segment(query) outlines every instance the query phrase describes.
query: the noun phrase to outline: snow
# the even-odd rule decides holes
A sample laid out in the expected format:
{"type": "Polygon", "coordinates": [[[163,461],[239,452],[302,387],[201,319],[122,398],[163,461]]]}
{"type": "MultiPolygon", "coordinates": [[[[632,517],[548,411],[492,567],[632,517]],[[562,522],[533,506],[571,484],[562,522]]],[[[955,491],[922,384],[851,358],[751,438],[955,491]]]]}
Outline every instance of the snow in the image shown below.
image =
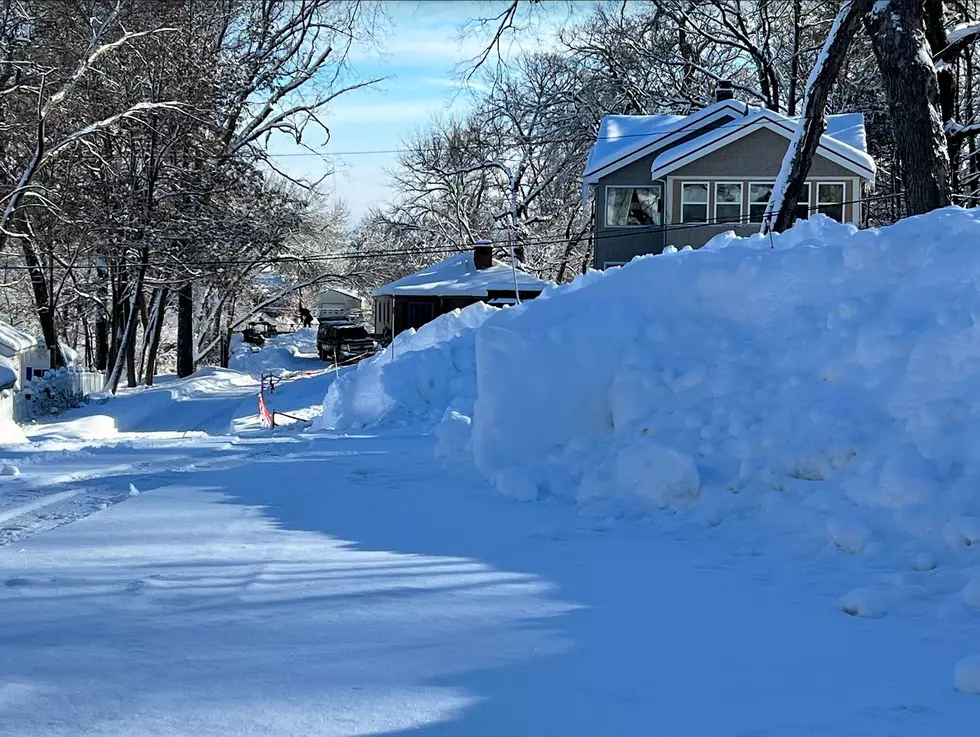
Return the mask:
{"type": "MultiPolygon", "coordinates": [[[[401,332],[389,347],[375,356],[361,361],[340,377],[331,387],[323,401],[323,410],[320,426],[330,429],[354,429],[374,424],[416,422],[427,419],[432,423],[444,416],[451,425],[460,421],[451,414],[456,409],[469,418],[476,393],[475,351],[475,329],[501,310],[482,303],[476,303],[462,310],[450,311],[418,329],[401,332]]],[[[468,440],[458,435],[468,433],[468,422],[466,428],[443,429],[445,453],[466,446],[468,440]]]]}
{"type": "Polygon", "coordinates": [[[30,349],[38,344],[37,340],[32,336],[4,322],[0,321],[0,353],[9,357],[20,351],[30,349]]]}
{"type": "Polygon", "coordinates": [[[4,356],[0,355],[0,390],[10,387],[16,384],[17,378],[17,372],[12,362],[4,356]]]}
{"type": "Polygon", "coordinates": [[[958,24],[947,30],[947,39],[950,44],[957,44],[967,39],[980,34],[980,21],[966,21],[958,24]]]}
{"type": "MultiPolygon", "coordinates": [[[[505,291],[514,292],[515,284],[511,266],[495,259],[492,266],[486,269],[477,269],[474,264],[472,252],[465,252],[446,259],[403,278],[373,290],[373,296],[459,296],[486,297],[490,291],[505,291]]],[[[538,292],[547,287],[548,283],[522,271],[517,270],[517,283],[520,291],[538,292]]]]}
{"type": "Polygon", "coordinates": [[[398,338],[392,351],[346,371],[287,371],[268,403],[302,419],[267,431],[256,420],[257,373],[279,359],[296,366],[308,336],[297,334],[237,356],[238,369],[203,369],[187,379],[169,378],[26,428],[30,443],[0,447],[0,466],[20,470],[0,477],[0,708],[4,734],[21,735],[448,735],[635,734],[780,735],[972,736],[980,719],[978,572],[980,458],[976,449],[980,296],[973,245],[980,234],[980,212],[949,209],[878,231],[859,231],[816,219],[773,240],[720,238],[707,249],[647,257],[503,310],[475,304],[398,338]]]}
{"type": "Polygon", "coordinates": [[[980,656],[974,656],[962,659],[956,666],[954,677],[956,690],[963,693],[980,695],[980,656]]]}
{"type": "Polygon", "coordinates": [[[663,114],[645,116],[613,115],[602,117],[597,137],[597,141],[590,151],[585,171],[586,177],[601,169],[638,150],[644,149],[674,131],[687,120],[686,116],[663,114]]]}

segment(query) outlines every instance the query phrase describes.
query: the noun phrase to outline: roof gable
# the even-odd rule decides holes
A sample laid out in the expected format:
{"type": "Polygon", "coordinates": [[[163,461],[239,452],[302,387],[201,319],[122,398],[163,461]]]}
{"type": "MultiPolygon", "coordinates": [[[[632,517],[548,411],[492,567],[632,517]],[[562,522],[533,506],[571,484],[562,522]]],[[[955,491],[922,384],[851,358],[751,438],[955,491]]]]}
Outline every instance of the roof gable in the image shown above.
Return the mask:
{"type": "MultiPolygon", "coordinates": [[[[510,265],[494,260],[492,266],[486,269],[475,269],[472,252],[464,252],[427,267],[403,278],[377,288],[372,292],[372,296],[442,296],[487,297],[490,292],[514,292],[514,273],[510,265]]],[[[520,270],[516,270],[518,291],[541,292],[549,283],[520,270]]]]}
{"type": "MultiPolygon", "coordinates": [[[[668,174],[763,128],[770,130],[791,141],[795,131],[795,123],[784,117],[767,110],[760,110],[741,120],[738,125],[725,126],[711,130],[702,135],[684,143],[665,150],[654,159],[651,166],[651,178],[660,178],[668,174]]],[[[857,175],[873,181],[876,169],[873,159],[865,153],[826,134],[821,136],[817,151],[819,155],[847,169],[857,175]]]]}
{"type": "MultiPolygon", "coordinates": [[[[673,153],[680,148],[686,157],[702,146],[713,146],[707,153],[741,137],[751,133],[751,126],[765,126],[787,138],[792,138],[798,120],[761,108],[755,108],[736,100],[725,100],[708,106],[686,117],[668,116],[607,116],[602,121],[596,143],[590,151],[583,179],[583,185],[597,184],[599,178],[651,154],[659,152],[655,161],[670,161],[680,158],[673,153]],[[703,128],[705,133],[696,135],[703,128]]],[[[818,154],[872,181],[875,174],[874,160],[868,155],[863,115],[858,113],[828,116],[826,132],[821,136],[818,154]]],[[[653,172],[662,167],[654,165],[653,172]]]]}
{"type": "Polygon", "coordinates": [[[602,119],[596,142],[590,151],[584,175],[586,183],[594,183],[602,176],[687,136],[699,129],[725,118],[735,119],[746,114],[749,109],[746,104],[736,100],[726,100],[708,106],[687,116],[665,115],[641,116],[606,116],[602,119]]]}

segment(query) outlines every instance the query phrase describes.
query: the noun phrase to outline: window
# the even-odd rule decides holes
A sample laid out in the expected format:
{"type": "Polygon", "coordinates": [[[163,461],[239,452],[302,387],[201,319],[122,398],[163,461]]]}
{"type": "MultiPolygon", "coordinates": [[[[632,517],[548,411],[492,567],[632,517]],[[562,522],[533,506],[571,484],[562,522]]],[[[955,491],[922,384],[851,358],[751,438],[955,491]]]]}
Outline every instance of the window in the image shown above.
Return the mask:
{"type": "Polygon", "coordinates": [[[660,185],[653,185],[644,187],[622,186],[606,186],[606,211],[605,222],[608,227],[622,227],[659,225],[661,221],[661,203],[662,193],[660,185]]]}
{"type": "Polygon", "coordinates": [[[825,215],[839,222],[843,222],[844,208],[844,199],[845,187],[843,183],[826,183],[822,182],[817,184],[817,212],[825,215]]]}
{"type": "MultiPolygon", "coordinates": [[[[771,197],[774,186],[772,183],[749,183],[749,221],[755,223],[761,223],[768,203],[771,197]]],[[[807,219],[809,215],[810,183],[806,182],[804,187],[801,201],[797,204],[796,213],[796,219],[807,219]]]]}
{"type": "Polygon", "coordinates": [[[682,183],[681,188],[681,223],[702,222],[708,222],[708,183],[682,183]]]}
{"type": "Polygon", "coordinates": [[[742,217],[742,183],[718,182],[715,187],[714,221],[719,224],[738,223],[742,217]]]}
{"type": "Polygon", "coordinates": [[[603,264],[603,269],[607,269],[613,267],[619,267],[623,266],[627,262],[621,261],[605,261],[603,264]]]}

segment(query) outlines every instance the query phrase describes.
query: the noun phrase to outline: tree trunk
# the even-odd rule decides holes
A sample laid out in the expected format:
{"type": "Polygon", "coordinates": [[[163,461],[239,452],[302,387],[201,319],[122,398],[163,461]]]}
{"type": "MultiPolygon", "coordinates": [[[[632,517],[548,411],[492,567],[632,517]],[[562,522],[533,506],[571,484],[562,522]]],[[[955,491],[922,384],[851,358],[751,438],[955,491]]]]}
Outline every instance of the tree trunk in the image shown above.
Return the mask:
{"type": "Polygon", "coordinates": [[[193,303],[193,286],[191,282],[187,282],[179,287],[177,305],[178,309],[177,316],[177,376],[184,377],[191,375],[194,371],[193,303]]]}
{"type": "Polygon", "coordinates": [[[949,160],[939,103],[939,84],[923,30],[922,0],[878,0],[864,19],[882,77],[897,147],[903,170],[907,212],[911,215],[920,214],[950,205],[949,160]]]}
{"type": "Polygon", "coordinates": [[[847,51],[863,16],[870,5],[870,0],[846,0],[841,6],[807,82],[803,113],[799,119],[795,133],[788,146],[763,219],[762,232],[773,230],[781,232],[791,227],[796,218],[796,205],[802,198],[806,179],[821,138],[826,129],[826,111],[828,99],[846,57],[847,51]]]}
{"type": "Polygon", "coordinates": [[[143,247],[140,264],[135,284],[131,295],[126,303],[126,317],[116,352],[115,361],[104,386],[115,395],[124,365],[127,367],[128,381],[131,387],[136,385],[135,378],[135,347],[137,324],[139,320],[139,310],[138,305],[139,295],[142,291],[147,268],[149,252],[147,247],[143,247]]]}
{"type": "Polygon", "coordinates": [[[150,327],[148,331],[148,345],[145,369],[145,382],[146,386],[152,386],[156,370],[157,355],[162,334],[165,310],[169,291],[167,287],[159,287],[156,292],[150,319],[150,327]]]}

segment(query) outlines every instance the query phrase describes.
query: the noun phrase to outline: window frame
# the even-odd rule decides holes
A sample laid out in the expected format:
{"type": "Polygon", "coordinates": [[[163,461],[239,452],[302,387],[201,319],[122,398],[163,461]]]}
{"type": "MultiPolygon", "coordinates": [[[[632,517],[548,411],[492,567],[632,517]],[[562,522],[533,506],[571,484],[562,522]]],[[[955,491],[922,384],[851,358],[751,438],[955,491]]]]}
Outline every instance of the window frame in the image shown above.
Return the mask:
{"type": "MultiPolygon", "coordinates": [[[[713,200],[711,212],[713,218],[710,223],[714,225],[729,226],[736,226],[745,222],[746,213],[745,210],[746,184],[744,180],[713,180],[713,186],[712,190],[713,200]],[[723,223],[718,214],[718,189],[720,185],[738,185],[739,189],[739,213],[737,219],[734,220],[726,218],[723,223]]],[[[722,206],[730,206],[736,204],[731,202],[722,202],[722,206]]]]}
{"type": "Polygon", "coordinates": [[[681,224],[702,224],[706,225],[710,224],[709,220],[710,212],[711,180],[702,180],[698,181],[680,181],[680,195],[679,218],[681,224]],[[685,187],[689,185],[703,185],[705,188],[705,202],[686,202],[685,197],[685,187]],[[704,220],[687,220],[684,216],[684,208],[686,204],[697,205],[704,205],[704,220]]]}
{"type": "Polygon", "coordinates": [[[621,267],[629,263],[625,261],[603,261],[603,270],[610,268],[617,267],[621,267]]]}
{"type": "Polygon", "coordinates": [[[813,203],[813,212],[819,213],[823,214],[820,209],[822,205],[835,206],[839,206],[841,210],[841,218],[837,222],[846,223],[847,209],[846,205],[847,189],[846,182],[841,180],[816,181],[816,194],[813,203]],[[825,186],[839,186],[841,189],[841,197],[840,201],[826,202],[821,202],[821,187],[825,186]]]}
{"type": "Polygon", "coordinates": [[[665,209],[664,205],[665,189],[663,183],[654,181],[647,184],[609,184],[605,185],[605,194],[603,220],[603,224],[605,228],[627,229],[634,228],[654,228],[663,227],[665,223],[664,213],[665,209]],[[659,194],[658,201],[659,207],[657,214],[660,222],[648,225],[636,224],[613,225],[609,223],[609,189],[659,189],[659,194]]]}
{"type": "MultiPolygon", "coordinates": [[[[761,181],[748,181],[747,200],[746,222],[752,224],[762,224],[765,219],[753,220],[751,210],[753,204],[758,205],[763,203],[751,202],[751,188],[753,185],[758,186],[766,186],[774,188],[775,182],[761,181]]],[[[811,180],[804,181],[805,199],[796,203],[797,208],[804,206],[807,208],[807,215],[811,212],[812,193],[813,189],[811,180]]],[[[764,204],[768,205],[768,200],[764,204]]],[[[796,218],[799,219],[799,213],[796,218]]]]}

